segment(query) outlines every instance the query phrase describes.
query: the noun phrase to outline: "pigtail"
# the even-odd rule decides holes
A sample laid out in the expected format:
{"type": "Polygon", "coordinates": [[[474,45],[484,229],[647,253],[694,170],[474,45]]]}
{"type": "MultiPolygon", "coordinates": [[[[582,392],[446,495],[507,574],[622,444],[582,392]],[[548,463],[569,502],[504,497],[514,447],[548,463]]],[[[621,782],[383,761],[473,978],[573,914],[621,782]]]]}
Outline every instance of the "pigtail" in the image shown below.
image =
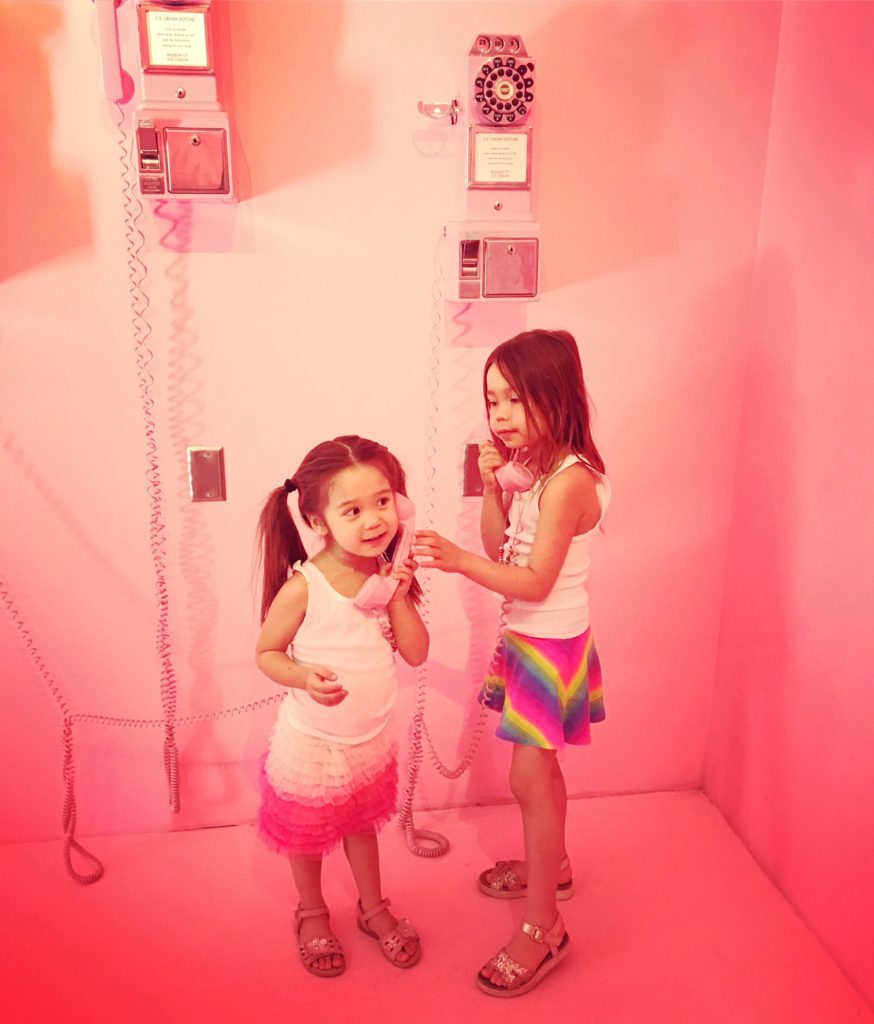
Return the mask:
{"type": "Polygon", "coordinates": [[[307,554],[296,525],[288,507],[288,489],[284,485],[271,492],[260,515],[257,530],[257,541],[261,556],[263,579],[261,610],[261,622],[263,623],[273,600],[288,578],[288,569],[296,562],[306,560],[307,554]]]}

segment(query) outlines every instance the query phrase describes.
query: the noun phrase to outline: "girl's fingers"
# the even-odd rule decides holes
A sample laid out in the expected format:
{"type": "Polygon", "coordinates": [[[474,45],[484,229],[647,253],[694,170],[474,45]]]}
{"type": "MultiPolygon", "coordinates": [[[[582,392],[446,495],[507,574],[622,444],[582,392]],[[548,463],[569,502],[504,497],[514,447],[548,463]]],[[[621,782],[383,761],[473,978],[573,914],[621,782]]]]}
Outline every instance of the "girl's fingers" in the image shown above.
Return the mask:
{"type": "Polygon", "coordinates": [[[340,692],[345,692],[344,687],[339,682],[335,682],[337,676],[333,676],[333,680],[327,680],[321,677],[317,687],[319,692],[326,695],[333,694],[340,692]]]}

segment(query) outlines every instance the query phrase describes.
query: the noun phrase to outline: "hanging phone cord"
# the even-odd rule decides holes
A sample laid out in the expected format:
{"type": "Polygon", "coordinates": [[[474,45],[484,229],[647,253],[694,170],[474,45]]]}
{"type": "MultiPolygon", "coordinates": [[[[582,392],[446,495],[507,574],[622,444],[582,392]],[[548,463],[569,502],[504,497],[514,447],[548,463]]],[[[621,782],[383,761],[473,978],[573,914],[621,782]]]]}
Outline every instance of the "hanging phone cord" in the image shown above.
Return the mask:
{"type": "Polygon", "coordinates": [[[166,527],[163,518],[163,493],[157,448],[152,389],[154,377],[149,368],[155,357],[150,345],[152,330],[146,315],[150,302],[143,285],[149,272],[141,257],[145,239],[138,223],[143,207],[135,192],[133,138],[128,139],[121,104],[115,103],[119,138],[119,158],[124,185],[123,204],[130,301],[138,389],[144,426],[147,490],[149,501],[149,545],[153,566],[157,616],[155,643],[160,663],[160,692],[164,723],[163,759],[170,804],[175,814],[180,810],[178,755],[175,733],[177,685],[172,653],[169,623],[169,596],[165,555],[166,527]]]}
{"type": "MultiPolygon", "coordinates": [[[[82,886],[98,881],[104,873],[104,866],[98,858],[83,847],[76,839],[77,811],[75,793],[75,772],[73,728],[76,723],[103,725],[135,729],[166,728],[166,718],[140,719],[116,717],[87,713],[76,713],[72,711],[60,687],[41,655],[34,640],[5,584],[0,580],[0,599],[10,617],[17,632],[29,654],[44,685],[56,703],[62,719],[62,761],[63,799],[62,825],[64,834],[63,855],[65,866],[71,879],[82,886]],[[84,873],[77,870],[71,861],[73,850],[93,864],[93,870],[84,873]]],[[[172,719],[173,728],[236,717],[261,710],[283,699],[285,693],[277,693],[237,707],[172,719]]]]}
{"type": "MultiPolygon", "coordinates": [[[[408,774],[398,818],[398,826],[403,831],[408,848],[413,854],[424,857],[439,857],[449,850],[449,840],[439,833],[414,827],[413,802],[426,740],[434,768],[447,779],[458,779],[471,764],[479,747],[486,719],[487,707],[480,707],[466,753],[454,768],[449,768],[439,756],[427,727],[425,716],[428,671],[426,662],[417,669],[415,707],[411,729],[408,759],[408,774]]],[[[442,299],[442,269],[440,261],[440,243],[439,239],[435,257],[435,279],[432,288],[433,301],[428,387],[424,495],[423,512],[426,523],[432,521],[435,504],[437,394],[439,387],[439,353],[442,317],[440,306],[442,299]]],[[[423,597],[421,616],[427,629],[430,618],[430,575],[426,575],[422,583],[423,597]]],[[[461,330],[456,340],[471,328],[458,320],[469,308],[469,303],[452,317],[461,330]]]]}

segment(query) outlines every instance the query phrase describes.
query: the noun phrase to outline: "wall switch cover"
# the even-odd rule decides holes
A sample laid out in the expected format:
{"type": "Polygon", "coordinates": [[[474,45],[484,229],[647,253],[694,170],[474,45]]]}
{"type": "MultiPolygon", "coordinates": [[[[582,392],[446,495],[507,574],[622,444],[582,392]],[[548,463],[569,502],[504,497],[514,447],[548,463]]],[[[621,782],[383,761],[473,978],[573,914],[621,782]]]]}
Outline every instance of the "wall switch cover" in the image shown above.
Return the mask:
{"type": "Polygon", "coordinates": [[[223,447],[189,447],[187,450],[190,493],[192,501],[222,501],[226,499],[223,447]]]}
{"type": "Polygon", "coordinates": [[[483,484],[478,465],[479,447],[478,443],[467,443],[464,448],[463,475],[463,496],[483,496],[483,484]]]}

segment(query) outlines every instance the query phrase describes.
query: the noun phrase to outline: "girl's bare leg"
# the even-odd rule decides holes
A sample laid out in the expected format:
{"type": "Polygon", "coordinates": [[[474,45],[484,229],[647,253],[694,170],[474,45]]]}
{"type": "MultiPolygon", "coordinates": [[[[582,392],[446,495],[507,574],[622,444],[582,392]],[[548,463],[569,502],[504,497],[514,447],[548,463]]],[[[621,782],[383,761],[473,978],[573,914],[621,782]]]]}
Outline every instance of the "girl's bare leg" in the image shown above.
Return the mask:
{"type": "MultiPolygon", "coordinates": [[[[371,831],[367,833],[346,837],[343,842],[344,848],[359,894],[360,903],[363,911],[367,912],[379,904],[383,898],[381,887],[378,844],[375,832],[371,831]]],[[[368,920],[367,924],[381,938],[390,933],[397,924],[397,920],[388,908],[368,920]]],[[[397,955],[398,962],[403,963],[410,959],[415,952],[417,941],[411,940],[409,950],[406,943],[397,955]]]]}
{"type": "MultiPolygon", "coordinates": [[[[565,782],[557,757],[553,761],[553,785],[555,789],[555,798],[566,807],[567,796],[565,782]]],[[[526,886],[528,879],[528,868],[525,860],[511,860],[510,862],[521,884],[526,886]]],[[[572,879],[572,868],[569,863],[560,867],[559,882],[564,884],[572,879]]],[[[566,813],[562,813],[562,861],[568,858],[565,835],[565,827],[566,813]]],[[[490,878],[500,873],[497,868],[486,877],[490,878]]]]}
{"type": "MultiPolygon", "coordinates": [[[[521,810],[527,869],[527,892],[525,921],[548,930],[555,924],[558,913],[555,893],[559,877],[559,865],[563,855],[566,811],[566,789],[554,751],[516,743],[513,750],[509,784],[521,810]]],[[[545,956],[546,947],[518,930],[506,944],[505,948],[512,959],[533,972],[545,956]]],[[[502,984],[501,975],[484,967],[482,974],[496,984],[502,984]]]]}
{"type": "MultiPolygon", "coordinates": [[[[325,916],[315,916],[301,922],[300,935],[301,942],[305,943],[315,938],[329,937],[333,934],[329,925],[326,906],[321,887],[321,879],[322,857],[305,857],[291,856],[289,860],[299,898],[299,907],[303,910],[325,908],[325,916]]],[[[317,966],[321,969],[343,966],[343,958],[335,955],[327,955],[318,959],[317,966]]]]}

